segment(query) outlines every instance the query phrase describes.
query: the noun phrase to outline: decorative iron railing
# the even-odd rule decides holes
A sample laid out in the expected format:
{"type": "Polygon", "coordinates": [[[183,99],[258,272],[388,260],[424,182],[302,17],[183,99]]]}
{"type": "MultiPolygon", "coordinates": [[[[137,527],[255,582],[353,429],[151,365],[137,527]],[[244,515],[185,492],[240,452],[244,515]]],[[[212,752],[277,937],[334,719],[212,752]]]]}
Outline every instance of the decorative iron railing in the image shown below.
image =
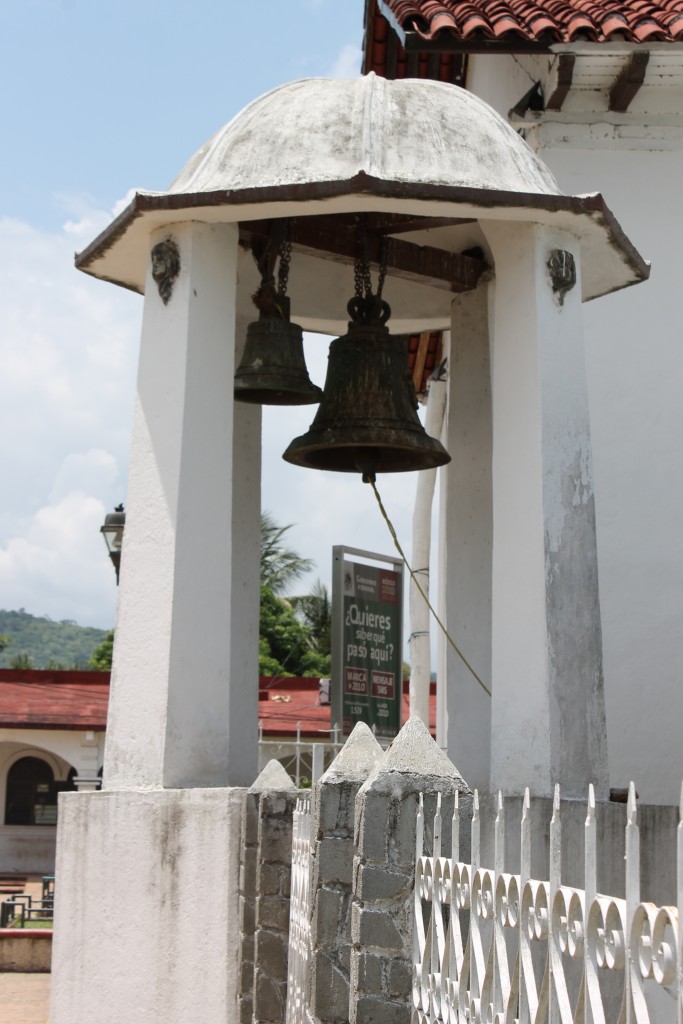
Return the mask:
{"type": "Polygon", "coordinates": [[[470,863],[460,861],[458,798],[452,822],[452,857],[441,857],[441,803],[439,797],[433,832],[433,856],[424,856],[424,814],[421,800],[417,824],[412,1024],[542,1024],[606,1024],[653,1024],[660,1021],[683,1022],[683,944],[678,914],[683,906],[683,821],[677,828],[677,908],[640,901],[640,842],[634,784],[629,789],[625,835],[625,899],[597,894],[596,808],[593,787],[589,792],[584,840],[585,878],[583,890],[561,884],[561,818],[559,786],[554,793],[548,880],[531,878],[531,832],[529,791],[525,793],[521,824],[520,873],[511,874],[504,871],[505,812],[503,798],[498,796],[492,868],[480,864],[481,830],[478,793],[474,793],[470,863]]]}
{"type": "Polygon", "coordinates": [[[319,779],[332,762],[343,746],[340,727],[335,724],[330,731],[330,740],[301,740],[301,722],[297,723],[296,737],[291,739],[265,739],[263,733],[263,724],[259,721],[259,771],[272,759],[279,760],[298,788],[308,788],[319,779]]]}
{"type": "Polygon", "coordinates": [[[292,865],[289,930],[286,1024],[305,1024],[305,998],[310,948],[309,880],[311,853],[311,803],[309,794],[299,794],[293,816],[292,865]]]}

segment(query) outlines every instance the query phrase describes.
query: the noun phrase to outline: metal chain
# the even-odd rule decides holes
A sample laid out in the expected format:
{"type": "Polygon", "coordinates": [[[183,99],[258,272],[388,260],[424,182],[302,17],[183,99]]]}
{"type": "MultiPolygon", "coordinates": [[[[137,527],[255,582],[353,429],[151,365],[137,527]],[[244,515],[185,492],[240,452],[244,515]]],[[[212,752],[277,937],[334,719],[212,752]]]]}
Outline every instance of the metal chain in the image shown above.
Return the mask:
{"type": "Polygon", "coordinates": [[[283,236],[279,253],[280,261],[278,271],[278,295],[285,297],[287,290],[292,249],[290,223],[288,219],[283,226],[283,236]]]}
{"type": "Polygon", "coordinates": [[[383,289],[387,271],[388,251],[388,240],[386,235],[383,235],[381,240],[379,274],[378,283],[377,298],[381,299],[383,289]]]}
{"type": "MultiPolygon", "coordinates": [[[[358,299],[369,300],[373,298],[368,241],[367,233],[364,220],[358,219],[358,230],[360,246],[360,254],[354,262],[354,276],[355,294],[358,299]]],[[[376,298],[381,299],[387,268],[388,246],[386,235],[381,240],[378,286],[376,298]]]]}

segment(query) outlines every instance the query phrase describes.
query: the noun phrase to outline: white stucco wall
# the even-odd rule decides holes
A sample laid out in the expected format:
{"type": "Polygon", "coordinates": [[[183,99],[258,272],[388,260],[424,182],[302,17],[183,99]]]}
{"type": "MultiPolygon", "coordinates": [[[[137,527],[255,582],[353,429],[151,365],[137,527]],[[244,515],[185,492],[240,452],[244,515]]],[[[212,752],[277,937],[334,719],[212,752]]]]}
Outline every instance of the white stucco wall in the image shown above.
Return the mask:
{"type": "Polygon", "coordinates": [[[55,863],[56,829],[55,825],[5,825],[7,776],[11,766],[24,757],[38,757],[48,764],[57,782],[66,780],[72,767],[79,771],[92,765],[94,774],[101,764],[104,734],[69,730],[0,729],[0,873],[45,874],[54,872],[55,863]]]}
{"type": "Polygon", "coordinates": [[[632,777],[644,802],[677,804],[683,771],[680,723],[683,718],[683,462],[680,451],[683,440],[683,345],[680,309],[680,230],[683,214],[680,186],[683,175],[683,149],[675,152],[592,151],[545,150],[544,155],[568,189],[585,190],[589,177],[619,215],[625,230],[653,264],[651,279],[644,284],[585,306],[586,357],[594,454],[610,773],[612,786],[624,787],[632,777]]]}
{"type": "MultiPolygon", "coordinates": [[[[588,125],[538,133],[539,152],[566,192],[601,191],[631,240],[652,264],[651,281],[584,305],[584,332],[594,466],[610,785],[623,788],[632,777],[645,803],[677,803],[683,774],[683,750],[678,736],[683,710],[683,557],[680,528],[683,517],[683,401],[683,355],[679,310],[679,228],[683,214],[680,185],[683,168],[683,131],[648,127],[644,116],[633,115],[633,128],[621,130],[619,139],[608,129],[609,115],[604,113],[594,119],[602,128],[599,134],[588,125]]],[[[506,115],[537,77],[532,58],[474,57],[470,61],[468,86],[506,115]]],[[[650,93],[639,109],[665,107],[671,98],[650,93]]]]}
{"type": "Polygon", "coordinates": [[[61,794],[57,874],[50,1024],[120,1024],[121,1020],[135,1024],[231,1024],[238,1019],[236,996],[239,937],[238,897],[240,813],[244,789],[160,790],[61,794]]]}

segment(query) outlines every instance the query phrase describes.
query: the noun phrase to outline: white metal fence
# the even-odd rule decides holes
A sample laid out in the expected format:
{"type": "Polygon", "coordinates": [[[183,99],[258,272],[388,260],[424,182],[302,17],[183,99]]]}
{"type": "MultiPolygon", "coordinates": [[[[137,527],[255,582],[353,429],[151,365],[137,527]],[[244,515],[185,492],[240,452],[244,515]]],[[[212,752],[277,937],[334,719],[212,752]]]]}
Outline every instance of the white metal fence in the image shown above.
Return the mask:
{"type": "Polygon", "coordinates": [[[265,739],[263,735],[263,725],[259,721],[259,771],[272,759],[280,761],[298,788],[306,788],[315,783],[329,766],[343,746],[340,727],[335,725],[330,730],[331,739],[324,741],[301,739],[301,722],[297,723],[296,738],[291,740],[283,739],[265,739]]]}
{"type": "Polygon", "coordinates": [[[415,889],[415,932],[413,966],[413,1024],[514,1024],[539,1024],[543,1022],[566,1024],[652,1024],[656,1021],[683,1022],[683,948],[678,913],[683,910],[683,822],[677,831],[677,908],[640,901],[640,842],[634,784],[630,784],[625,839],[626,899],[596,893],[597,856],[595,802],[592,786],[588,796],[584,846],[585,881],[583,890],[562,885],[560,787],[556,787],[550,831],[550,860],[547,881],[530,878],[531,832],[529,791],[525,793],[521,824],[520,874],[504,872],[505,806],[500,795],[495,823],[493,866],[481,866],[479,799],[475,791],[470,863],[460,861],[458,802],[452,821],[452,858],[441,857],[440,798],[434,822],[433,856],[423,855],[424,821],[422,803],[418,814],[415,889]]]}
{"type": "Polygon", "coordinates": [[[311,803],[309,794],[299,794],[293,818],[292,861],[289,934],[286,1024],[305,1024],[305,998],[310,949],[309,882],[311,851],[311,803]]]}

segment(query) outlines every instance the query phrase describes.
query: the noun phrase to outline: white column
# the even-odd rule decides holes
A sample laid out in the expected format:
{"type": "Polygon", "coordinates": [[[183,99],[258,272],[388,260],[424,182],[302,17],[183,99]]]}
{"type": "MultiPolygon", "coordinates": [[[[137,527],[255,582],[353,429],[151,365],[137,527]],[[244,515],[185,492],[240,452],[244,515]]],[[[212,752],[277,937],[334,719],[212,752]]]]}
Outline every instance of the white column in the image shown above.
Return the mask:
{"type": "MultiPolygon", "coordinates": [[[[474,291],[460,295],[453,301],[448,380],[449,391],[446,435],[444,443],[453,461],[441,470],[441,536],[443,546],[441,564],[445,566],[444,594],[447,629],[486,686],[491,687],[491,560],[492,536],[491,453],[491,408],[488,315],[489,290],[485,283],[474,291]]],[[[491,700],[447,641],[442,640],[442,662],[445,666],[447,722],[445,737],[448,754],[470,786],[485,790],[489,785],[491,700]]]]}
{"type": "Polygon", "coordinates": [[[527,784],[535,795],[550,796],[554,782],[561,782],[563,796],[583,797],[591,780],[598,794],[605,797],[608,783],[593,484],[584,360],[578,240],[572,236],[535,225],[487,223],[485,227],[495,264],[491,359],[493,432],[492,703],[491,788],[519,794],[527,784]],[[546,262],[554,249],[573,254],[578,282],[562,299],[552,286],[546,262]]]}
{"type": "Polygon", "coordinates": [[[101,779],[98,773],[99,769],[100,740],[103,738],[103,734],[98,734],[93,731],[87,730],[82,734],[78,760],[74,766],[77,773],[74,780],[76,788],[79,792],[93,792],[99,789],[101,784],[101,779]]]}
{"type": "MultiPolygon", "coordinates": [[[[232,592],[236,581],[232,561],[233,547],[246,557],[235,530],[237,497],[233,500],[233,390],[238,236],[236,226],[195,224],[174,225],[156,233],[149,248],[171,236],[179,247],[181,268],[168,303],[164,305],[150,271],[146,287],[113,671],[105,760],[105,788],[227,786],[253,779],[256,771],[256,678],[251,688],[232,673],[238,660],[232,592]],[[253,755],[244,754],[247,735],[253,742],[253,755]],[[241,770],[232,748],[246,758],[241,770]]],[[[243,417],[238,413],[237,434],[243,434],[243,417]]]]}
{"type": "MultiPolygon", "coordinates": [[[[230,686],[228,691],[230,732],[228,750],[228,772],[231,785],[251,786],[259,773],[258,744],[258,668],[260,580],[261,440],[262,414],[261,405],[234,402],[233,464],[233,523],[230,674],[230,686]]],[[[239,365],[244,346],[248,321],[258,318],[256,309],[252,306],[251,315],[237,317],[235,365],[239,365]]]]}

